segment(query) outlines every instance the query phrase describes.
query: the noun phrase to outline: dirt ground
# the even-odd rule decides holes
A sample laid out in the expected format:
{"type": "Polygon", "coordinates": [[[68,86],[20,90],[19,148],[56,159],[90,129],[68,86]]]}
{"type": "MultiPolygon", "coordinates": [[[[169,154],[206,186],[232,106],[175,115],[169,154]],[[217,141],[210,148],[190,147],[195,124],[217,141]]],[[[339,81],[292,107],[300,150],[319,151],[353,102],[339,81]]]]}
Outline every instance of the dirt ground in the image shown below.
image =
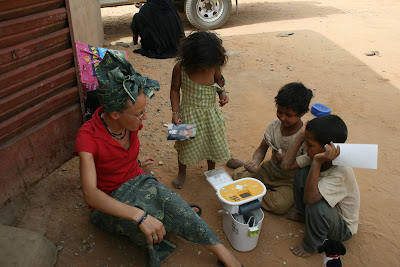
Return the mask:
{"type": "MultiPolygon", "coordinates": [[[[400,199],[398,193],[400,186],[398,165],[395,160],[400,151],[399,130],[400,98],[399,50],[400,36],[400,2],[395,0],[313,1],[275,1],[239,0],[239,15],[233,11],[228,21],[222,28],[215,31],[222,39],[230,57],[224,72],[231,101],[222,109],[226,120],[228,142],[232,156],[248,160],[261,141],[266,125],[275,118],[274,97],[280,87],[289,82],[300,81],[313,90],[315,96],[312,101],[326,104],[347,123],[349,130],[349,143],[379,144],[378,170],[354,169],[361,193],[360,223],[358,233],[349,241],[345,243],[347,254],[341,258],[344,266],[400,266],[399,245],[400,231],[398,227],[400,199]],[[276,37],[277,33],[295,33],[288,37],[276,37]],[[364,52],[379,51],[379,55],[366,56],[364,52]]],[[[24,197],[9,204],[9,208],[22,216],[21,220],[12,222],[17,226],[42,233],[59,247],[57,266],[144,266],[144,254],[132,245],[127,238],[109,236],[91,225],[88,219],[89,212],[84,203],[79,179],[78,160],[74,158],[28,191],[24,197]]],[[[217,212],[221,207],[214,190],[205,179],[206,162],[188,168],[188,178],[184,187],[177,192],[189,203],[196,203],[202,207],[204,219],[240,261],[246,266],[322,266],[324,257],[318,254],[306,259],[295,257],[288,248],[303,238],[304,225],[286,220],[281,216],[265,213],[258,245],[253,251],[245,253],[234,251],[222,230],[222,221],[217,212]]],[[[153,156],[156,164],[145,170],[154,172],[159,181],[170,187],[177,170],[177,156],[172,142],[167,142],[165,124],[171,121],[169,101],[170,76],[175,59],[161,60],[151,59],[132,53],[133,47],[109,46],[113,49],[126,50],[130,61],[139,72],[159,81],[162,88],[150,102],[148,117],[140,134],[142,156],[153,156]]],[[[132,15],[138,10],[133,6],[102,8],[106,42],[131,42],[130,22],[132,15]]],[[[204,248],[173,237],[179,248],[163,262],[163,266],[217,266],[217,259],[204,248]]],[[[186,34],[195,30],[182,15],[186,34]]],[[[307,114],[305,120],[310,119],[313,115],[307,114]]],[[[217,167],[225,166],[221,162],[217,167]]]]}

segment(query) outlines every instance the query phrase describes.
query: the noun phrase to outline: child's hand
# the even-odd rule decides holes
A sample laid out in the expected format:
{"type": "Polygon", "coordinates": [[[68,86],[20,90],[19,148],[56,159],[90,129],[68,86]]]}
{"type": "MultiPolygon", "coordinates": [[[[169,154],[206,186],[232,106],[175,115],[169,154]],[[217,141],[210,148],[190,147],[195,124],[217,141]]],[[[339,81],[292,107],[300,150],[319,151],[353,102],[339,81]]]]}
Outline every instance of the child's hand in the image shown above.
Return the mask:
{"type": "Polygon", "coordinates": [[[275,151],[276,159],[277,157],[278,164],[280,164],[284,157],[284,153],[283,153],[282,149],[279,149],[279,151],[275,151]]]}
{"type": "Polygon", "coordinates": [[[182,123],[181,117],[179,113],[173,113],[172,119],[172,123],[176,125],[178,125],[182,123]]]}
{"type": "Polygon", "coordinates": [[[219,103],[221,107],[222,107],[229,102],[229,98],[226,93],[227,92],[221,92],[219,95],[219,100],[220,98],[219,103]]]}
{"type": "Polygon", "coordinates": [[[141,161],[140,160],[141,166],[142,167],[143,167],[153,164],[154,162],[153,158],[149,157],[143,157],[141,161]]]}
{"type": "Polygon", "coordinates": [[[247,171],[251,173],[255,173],[258,167],[258,164],[253,160],[249,161],[247,161],[244,165],[244,167],[247,171]]]}
{"type": "Polygon", "coordinates": [[[315,160],[322,164],[322,163],[332,161],[340,154],[340,148],[339,144],[336,148],[333,143],[332,141],[330,144],[327,144],[323,147],[325,148],[325,152],[317,154],[314,157],[315,160]]]}
{"type": "Polygon", "coordinates": [[[303,136],[305,136],[306,127],[309,121],[306,121],[303,125],[301,129],[301,130],[300,134],[303,136]]]}

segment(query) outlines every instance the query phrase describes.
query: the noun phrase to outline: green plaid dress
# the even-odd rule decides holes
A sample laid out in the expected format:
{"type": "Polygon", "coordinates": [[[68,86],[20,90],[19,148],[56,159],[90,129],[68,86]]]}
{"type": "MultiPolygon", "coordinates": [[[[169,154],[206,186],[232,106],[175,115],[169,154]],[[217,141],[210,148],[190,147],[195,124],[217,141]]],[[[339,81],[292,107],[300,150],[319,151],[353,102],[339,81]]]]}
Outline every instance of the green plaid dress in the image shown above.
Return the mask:
{"type": "Polygon", "coordinates": [[[191,81],[186,73],[182,70],[181,77],[182,100],[180,106],[180,110],[182,122],[186,124],[197,124],[197,129],[196,138],[189,140],[175,142],[175,148],[178,153],[180,162],[185,165],[191,165],[199,163],[202,160],[210,160],[214,162],[226,162],[230,156],[230,152],[227,144],[225,123],[222,112],[219,109],[216,102],[216,92],[225,90],[216,83],[210,86],[200,85],[191,81]]]}

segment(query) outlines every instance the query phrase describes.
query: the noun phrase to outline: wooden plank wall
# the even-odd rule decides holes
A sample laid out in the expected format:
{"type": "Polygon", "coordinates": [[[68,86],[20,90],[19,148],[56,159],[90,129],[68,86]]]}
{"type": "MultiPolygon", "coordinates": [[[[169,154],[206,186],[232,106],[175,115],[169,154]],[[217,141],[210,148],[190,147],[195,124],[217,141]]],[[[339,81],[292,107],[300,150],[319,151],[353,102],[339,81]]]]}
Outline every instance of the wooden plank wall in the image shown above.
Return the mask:
{"type": "Polygon", "coordinates": [[[90,45],[100,47],[104,47],[104,32],[102,20],[101,15],[101,11],[100,4],[99,0],[69,0],[69,7],[71,11],[71,17],[72,27],[80,30],[74,30],[74,40],[90,45]]]}
{"type": "Polygon", "coordinates": [[[30,186],[49,174],[62,164],[71,158],[76,133],[82,123],[82,117],[79,91],[68,17],[68,11],[64,0],[0,0],[0,85],[0,144],[0,208],[8,201],[22,193],[30,186]]]}

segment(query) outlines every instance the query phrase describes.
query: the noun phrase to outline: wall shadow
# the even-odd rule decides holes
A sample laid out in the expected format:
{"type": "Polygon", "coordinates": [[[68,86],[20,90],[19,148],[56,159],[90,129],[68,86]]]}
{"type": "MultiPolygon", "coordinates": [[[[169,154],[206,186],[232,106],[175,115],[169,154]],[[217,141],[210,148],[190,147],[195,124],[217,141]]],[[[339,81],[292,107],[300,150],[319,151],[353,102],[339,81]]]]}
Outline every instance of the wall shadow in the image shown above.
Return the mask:
{"type": "MultiPolygon", "coordinates": [[[[396,160],[400,147],[398,136],[400,129],[400,120],[395,114],[400,111],[400,90],[382,76],[343,48],[319,33],[308,30],[297,30],[293,36],[285,38],[276,37],[277,32],[223,36],[223,41],[228,51],[232,52],[227,64],[223,71],[226,79],[226,88],[229,92],[230,102],[223,110],[227,129],[228,142],[233,157],[249,160],[260,142],[267,124],[276,119],[276,110],[274,100],[278,90],[286,83],[300,81],[313,90],[314,96],[311,103],[322,103],[330,107],[333,114],[339,115],[347,124],[349,135],[347,143],[379,144],[378,170],[354,169],[361,193],[360,222],[370,222],[360,226],[357,234],[345,244],[347,249],[346,260],[347,264],[378,265],[382,259],[389,265],[396,265],[398,247],[395,236],[399,234],[400,230],[394,227],[398,217],[390,217],[386,214],[395,214],[395,209],[400,203],[396,189],[400,186],[398,164],[396,160]],[[370,248],[366,243],[373,243],[379,250],[376,255],[363,258],[370,248]]],[[[282,223],[280,217],[269,216],[263,224],[260,240],[268,240],[268,242],[259,242],[258,247],[270,252],[270,258],[263,261],[278,262],[287,256],[286,251],[294,241],[287,236],[290,226],[278,226],[282,223]],[[279,236],[279,242],[272,244],[275,236],[279,236]]],[[[288,258],[288,266],[305,266],[301,258],[288,258]]],[[[262,265],[263,259],[255,259],[259,256],[252,251],[247,253],[248,258],[254,259],[253,266],[262,265]]],[[[317,266],[322,260],[318,257],[309,257],[306,266],[317,266]]],[[[315,117],[308,113],[302,120],[306,121],[315,117]]]]}
{"type": "MultiPolygon", "coordinates": [[[[237,15],[234,3],[231,14],[228,20],[221,28],[222,29],[254,24],[285,20],[292,20],[316,17],[326,17],[335,14],[345,13],[339,9],[329,6],[321,6],[318,1],[286,2],[269,2],[269,1],[253,3],[240,3],[240,0],[238,2],[239,12],[237,15]]],[[[131,34],[129,26],[133,15],[137,10],[132,4],[131,6],[113,7],[114,8],[123,8],[126,10],[131,10],[132,14],[128,12],[118,16],[110,14],[103,18],[104,31],[107,37],[112,39],[117,35],[121,36],[121,34],[131,36],[131,34]]],[[[179,12],[185,31],[195,31],[196,29],[190,24],[185,15],[186,14],[179,12]]]]}
{"type": "MultiPolygon", "coordinates": [[[[240,0],[238,4],[239,11],[236,15],[236,8],[234,4],[233,5],[231,14],[227,22],[221,27],[222,29],[246,25],[277,21],[286,20],[292,20],[316,17],[326,17],[330,15],[345,13],[341,10],[330,6],[325,6],[319,5],[319,2],[315,1],[289,2],[291,1],[283,2],[271,2],[269,1],[253,3],[240,3],[240,0]]],[[[186,29],[191,31],[195,29],[187,20],[183,13],[182,17],[186,29]]]]}

